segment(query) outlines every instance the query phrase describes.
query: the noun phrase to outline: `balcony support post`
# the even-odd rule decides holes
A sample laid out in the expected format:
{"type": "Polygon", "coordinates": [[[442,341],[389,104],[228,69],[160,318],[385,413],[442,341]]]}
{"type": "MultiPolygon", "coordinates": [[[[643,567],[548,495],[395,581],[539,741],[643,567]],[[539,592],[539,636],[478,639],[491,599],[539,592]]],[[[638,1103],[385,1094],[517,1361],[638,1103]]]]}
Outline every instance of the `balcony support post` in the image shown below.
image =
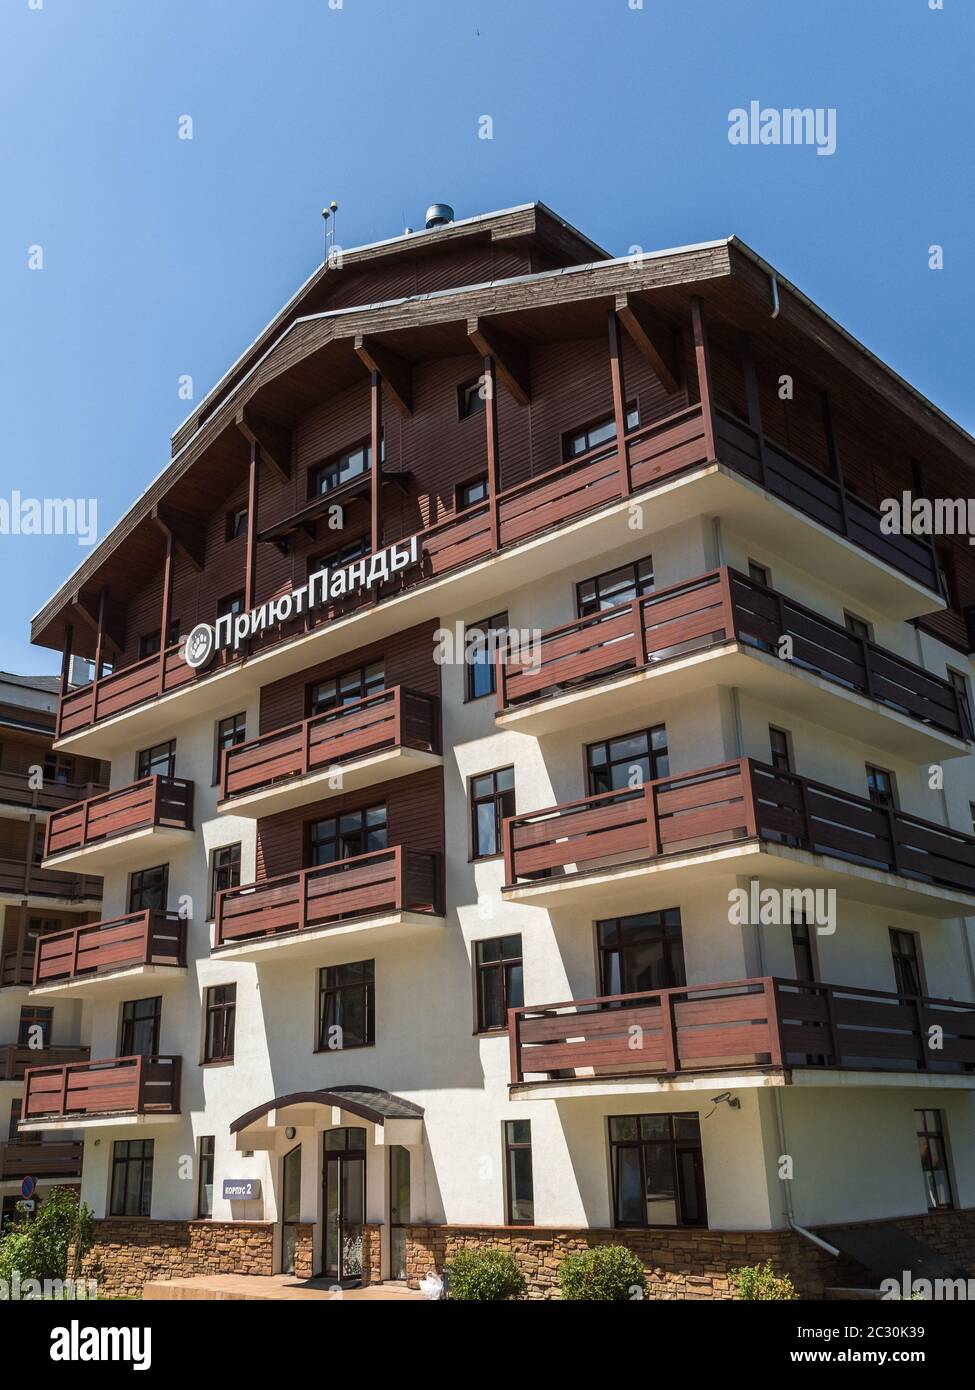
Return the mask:
{"type": "Polygon", "coordinates": [[[691,309],[695,358],[702,415],[707,461],[712,463],[716,458],[716,435],[713,392],[709,354],[705,327],[703,303],[700,296],[691,296],[691,309]]]}
{"type": "MultiPolygon", "coordinates": [[[[73,624],[67,623],[64,629],[64,641],[61,667],[59,697],[56,726],[57,737],[61,734],[63,703],[68,693],[74,629],[73,624]]],[[[92,720],[95,716],[95,704],[97,697],[97,682],[93,691],[92,720]]]]}
{"type": "Polygon", "coordinates": [[[767,473],[767,453],[761,411],[760,396],[750,334],[742,333],[740,337],[740,345],[749,424],[756,435],[758,448],[761,483],[765,488],[767,473]]]}
{"type": "Polygon", "coordinates": [[[105,634],[105,614],[108,590],[106,586],[102,586],[99,596],[94,663],[94,675],[96,682],[101,678],[103,661],[103,654],[105,634]]]}
{"type": "Polygon", "coordinates": [[[374,555],[381,548],[383,531],[382,502],[382,376],[375,368],[370,374],[370,439],[371,461],[370,499],[371,535],[371,550],[374,555]]]}
{"type": "Polygon", "coordinates": [[[508,1013],[508,1023],[510,1074],[512,1084],[520,1084],[523,1080],[523,1073],[521,1065],[520,1032],[521,1013],[517,1008],[509,1008],[508,1013]]]}
{"type": "Polygon", "coordinates": [[[615,310],[611,309],[608,314],[609,353],[613,401],[613,409],[619,458],[620,487],[621,497],[630,496],[631,489],[626,436],[626,405],[622,342],[619,319],[615,310]]]}
{"type": "MultiPolygon", "coordinates": [[[[26,936],[28,921],[28,908],[26,902],[21,904],[18,919],[17,939],[15,955],[13,984],[19,984],[23,958],[26,947],[26,936]]],[[[28,874],[29,872],[30,859],[28,859],[28,874]]]]}
{"type": "Polygon", "coordinates": [[[244,605],[245,611],[249,611],[254,605],[256,589],[257,525],[257,515],[260,462],[260,447],[255,437],[251,442],[248,476],[248,487],[244,605]]]}
{"type": "Polygon", "coordinates": [[[485,396],[486,451],[491,549],[496,552],[500,547],[500,529],[498,496],[501,484],[497,402],[497,371],[494,357],[488,353],[483,359],[483,376],[485,396]]]}
{"type": "Polygon", "coordinates": [[[679,1058],[676,1023],[674,1008],[674,991],[665,990],[660,992],[660,1002],[665,1073],[675,1075],[679,1072],[679,1058]]]}
{"type": "Polygon", "coordinates": [[[172,597],[172,575],[175,541],[172,531],[167,531],[166,548],[162,586],[162,599],[160,623],[160,651],[157,690],[160,697],[165,689],[165,668],[172,597]]]}
{"type": "Polygon", "coordinates": [[[831,400],[828,392],[823,391],[822,396],[822,416],[827,446],[827,450],[831,473],[838,487],[843,531],[844,535],[849,536],[848,503],[842,461],[836,439],[831,400]]]}

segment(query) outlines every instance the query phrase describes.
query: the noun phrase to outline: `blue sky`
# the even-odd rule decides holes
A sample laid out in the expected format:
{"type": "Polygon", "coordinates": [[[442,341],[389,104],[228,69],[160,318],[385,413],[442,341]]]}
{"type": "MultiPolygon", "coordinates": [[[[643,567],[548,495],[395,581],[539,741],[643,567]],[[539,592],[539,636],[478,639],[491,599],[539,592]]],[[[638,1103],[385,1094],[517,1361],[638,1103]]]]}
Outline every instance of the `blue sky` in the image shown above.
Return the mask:
{"type": "MultiPolygon", "coordinates": [[[[321,259],[321,206],[337,198],[339,241],[347,247],[421,225],[427,202],[447,200],[461,217],[540,198],[615,254],[738,234],[960,423],[974,428],[971,334],[975,282],[972,175],[974,5],[968,0],[834,0],[497,0],[130,0],[2,0],[0,7],[0,417],[3,421],[1,496],[96,497],[101,537],[168,460],[170,434],[192,406],[177,396],[180,376],[192,374],[197,401],[321,259]],[[835,107],[838,149],[828,158],[807,147],[735,147],[728,143],[728,112],[755,99],[765,106],[835,107]],[[929,271],[927,247],[944,246],[945,269],[929,271]],[[44,270],[28,270],[28,247],[43,247],[44,270]],[[493,140],[478,139],[478,120],[493,119],[493,140]],[[177,138],[184,115],[193,119],[193,140],[177,138]]],[[[28,645],[29,618],[87,554],[74,537],[0,536],[0,667],[52,672],[57,656],[28,645]]]]}

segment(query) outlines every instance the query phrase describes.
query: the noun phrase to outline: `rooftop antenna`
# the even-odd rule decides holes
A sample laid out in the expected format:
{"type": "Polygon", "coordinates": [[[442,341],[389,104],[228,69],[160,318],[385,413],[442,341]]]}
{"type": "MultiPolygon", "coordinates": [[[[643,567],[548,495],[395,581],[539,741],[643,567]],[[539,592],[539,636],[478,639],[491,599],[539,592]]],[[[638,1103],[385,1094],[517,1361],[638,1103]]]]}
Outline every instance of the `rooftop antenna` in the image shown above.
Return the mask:
{"type": "Polygon", "coordinates": [[[333,199],[326,208],[323,208],[322,213],[324,232],[324,258],[327,263],[336,244],[336,216],[338,209],[338,203],[333,199]]]}

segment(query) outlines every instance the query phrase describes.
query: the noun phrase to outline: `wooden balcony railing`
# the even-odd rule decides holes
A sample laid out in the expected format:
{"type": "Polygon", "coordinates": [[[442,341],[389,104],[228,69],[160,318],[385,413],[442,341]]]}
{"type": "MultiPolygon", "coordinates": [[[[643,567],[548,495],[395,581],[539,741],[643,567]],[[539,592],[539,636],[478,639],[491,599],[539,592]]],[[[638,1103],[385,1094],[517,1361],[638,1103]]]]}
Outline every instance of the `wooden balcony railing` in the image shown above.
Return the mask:
{"type": "Polygon", "coordinates": [[[70,900],[98,900],[102,897],[103,882],[101,877],[72,873],[62,870],[45,869],[41,865],[29,863],[23,857],[18,859],[12,858],[0,858],[0,893],[15,894],[19,897],[27,896],[54,897],[70,900]]]}
{"type": "Polygon", "coordinates": [[[47,1067],[29,1067],[25,1075],[21,1121],[105,1114],[173,1114],[179,1112],[181,1061],[179,1056],[132,1056],[47,1067]]]}
{"type": "Polygon", "coordinates": [[[42,1140],[32,1136],[0,1142],[0,1182],[32,1177],[76,1177],[81,1176],[84,1146],[82,1142],[70,1141],[42,1140]]]}
{"type": "Polygon", "coordinates": [[[215,949],[259,938],[342,924],[352,919],[404,911],[443,915],[443,866],[440,854],[396,846],[219,892],[215,915],[215,949]]]}
{"type": "Polygon", "coordinates": [[[812,1067],[852,1070],[886,1070],[950,1073],[972,1072],[975,1086],[975,1004],[902,995],[858,988],[769,977],[597,998],[509,1010],[509,1032],[512,1084],[522,1083],[527,1076],[566,1079],[651,1074],[666,1075],[722,1069],[812,1067]]]}
{"type": "Polygon", "coordinates": [[[26,952],[19,955],[16,951],[9,951],[0,955],[0,987],[21,986],[28,986],[32,984],[33,978],[33,956],[26,952]]]}
{"type": "Polygon", "coordinates": [[[850,633],[843,626],[726,566],[618,606],[543,632],[539,651],[531,655],[516,653],[498,661],[497,698],[499,713],[594,682],[658,666],[692,653],[736,640],[776,654],[786,651],[785,661],[846,689],[851,689],[923,724],[967,740],[974,737],[969,710],[953,685],[883,647],[850,633]],[[789,647],[780,646],[782,637],[790,638],[789,647]]]}
{"type": "Polygon", "coordinates": [[[65,1046],[38,1048],[12,1043],[0,1047],[0,1080],[22,1080],[27,1067],[38,1065],[59,1065],[88,1059],[90,1049],[80,1046],[65,1046]]]}
{"type": "Polygon", "coordinates": [[[30,775],[24,770],[0,769],[0,803],[25,808],[44,810],[54,810],[95,795],[107,789],[103,783],[78,783],[47,781],[40,787],[30,787],[30,775]]]}
{"type": "Polygon", "coordinates": [[[602,870],[621,864],[649,860],[755,838],[818,853],[964,893],[975,894],[975,837],[747,758],[710,768],[652,781],[635,790],[606,793],[505,820],[503,830],[507,886],[526,880],[602,870]]]}
{"type": "Polygon", "coordinates": [[[51,814],[47,824],[45,856],[50,857],[69,851],[81,849],[132,831],[153,827],[170,827],[191,830],[193,826],[193,783],[184,779],[152,775],[51,814]]]}
{"type": "Polygon", "coordinates": [[[37,987],[145,965],[185,967],[186,922],[178,913],[153,909],[146,910],[57,932],[45,933],[37,939],[34,959],[33,986],[37,987]]]}
{"type": "Polygon", "coordinates": [[[327,769],[334,765],[396,747],[408,747],[436,753],[440,750],[439,699],[400,687],[393,687],[226,750],[222,758],[221,791],[222,800],[327,769]]]}

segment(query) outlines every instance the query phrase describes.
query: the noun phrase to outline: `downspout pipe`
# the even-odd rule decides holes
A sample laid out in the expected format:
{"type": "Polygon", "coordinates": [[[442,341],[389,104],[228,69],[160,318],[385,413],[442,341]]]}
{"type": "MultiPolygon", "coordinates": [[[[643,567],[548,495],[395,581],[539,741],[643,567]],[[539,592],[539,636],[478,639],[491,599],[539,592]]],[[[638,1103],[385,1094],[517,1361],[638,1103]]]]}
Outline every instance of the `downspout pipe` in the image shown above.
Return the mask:
{"type": "Polygon", "coordinates": [[[778,317],[780,310],[777,273],[773,270],[770,270],[770,282],[772,294],[773,309],[770,316],[773,320],[778,317]]]}
{"type": "Polygon", "coordinates": [[[841,1251],[806,1228],[799,1225],[789,1216],[788,1220],[789,1228],[823,1250],[831,1256],[836,1257],[840,1255],[841,1251]]]}

